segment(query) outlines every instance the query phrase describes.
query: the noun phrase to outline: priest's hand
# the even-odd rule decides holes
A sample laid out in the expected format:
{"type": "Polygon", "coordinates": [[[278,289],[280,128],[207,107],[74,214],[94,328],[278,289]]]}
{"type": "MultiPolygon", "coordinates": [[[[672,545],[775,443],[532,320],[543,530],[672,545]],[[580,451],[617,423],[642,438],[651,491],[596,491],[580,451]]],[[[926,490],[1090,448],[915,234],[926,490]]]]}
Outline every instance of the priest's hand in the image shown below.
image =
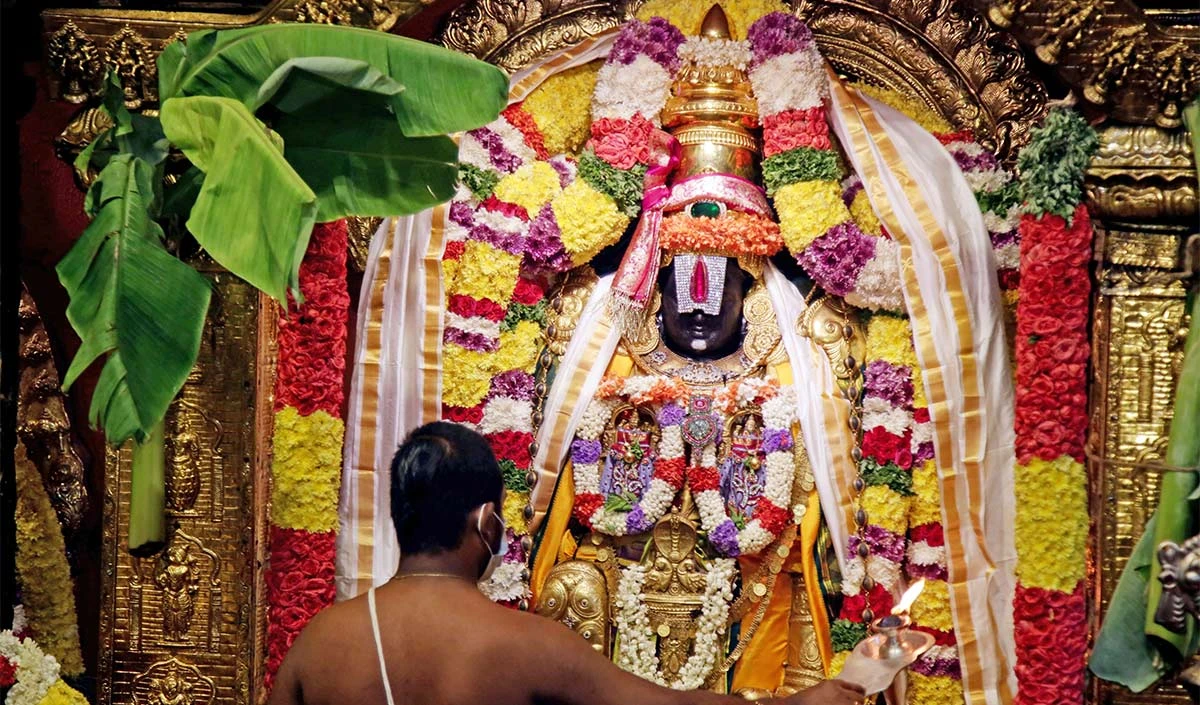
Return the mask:
{"type": "Polygon", "coordinates": [[[858,685],[839,680],[828,680],[783,700],[786,705],[857,705],[862,702],[865,696],[864,690],[858,685]]]}

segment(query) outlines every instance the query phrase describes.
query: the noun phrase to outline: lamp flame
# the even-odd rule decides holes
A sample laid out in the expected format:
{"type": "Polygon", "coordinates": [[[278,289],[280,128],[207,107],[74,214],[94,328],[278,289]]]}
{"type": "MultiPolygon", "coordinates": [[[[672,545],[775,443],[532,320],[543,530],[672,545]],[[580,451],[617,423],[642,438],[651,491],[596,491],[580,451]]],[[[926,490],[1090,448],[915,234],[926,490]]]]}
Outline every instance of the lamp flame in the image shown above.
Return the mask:
{"type": "Polygon", "coordinates": [[[913,583],[905,592],[896,606],[890,611],[894,615],[901,615],[907,613],[924,588],[925,580],[922,578],[913,583]]]}

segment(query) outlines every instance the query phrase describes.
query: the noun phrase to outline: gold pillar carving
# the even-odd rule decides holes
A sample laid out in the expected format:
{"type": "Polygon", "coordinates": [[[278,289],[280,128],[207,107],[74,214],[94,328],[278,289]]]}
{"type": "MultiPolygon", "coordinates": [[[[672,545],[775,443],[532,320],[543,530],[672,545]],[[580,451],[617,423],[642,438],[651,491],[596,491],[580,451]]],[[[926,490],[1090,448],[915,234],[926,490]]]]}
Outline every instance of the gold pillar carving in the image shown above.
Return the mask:
{"type": "Polygon", "coordinates": [[[262,701],[265,613],[261,566],[265,560],[276,314],[274,305],[249,285],[210,266],[201,268],[214,284],[214,295],[196,366],[167,415],[166,491],[169,534],[164,549],[154,556],[134,557],[126,550],[131,455],[128,449],[107,452],[104,503],[101,638],[98,696],[101,704],[119,703],[195,705],[224,704],[250,705],[262,701]]]}
{"type": "Polygon", "coordinates": [[[17,412],[17,434],[27,450],[29,458],[37,467],[59,521],[68,539],[79,528],[88,504],[88,497],[83,464],[77,451],[48,335],[36,305],[29,293],[23,287],[18,314],[20,367],[17,412]]]}
{"type": "MultiPolygon", "coordinates": [[[[1188,236],[1196,232],[1196,172],[1186,134],[1149,127],[1117,126],[1100,130],[1102,147],[1088,171],[1088,202],[1097,217],[1097,292],[1093,329],[1093,361],[1089,471],[1092,485],[1094,629],[1098,626],[1121,572],[1158,501],[1162,473],[1145,465],[1163,461],[1182,351],[1186,288],[1191,281],[1179,271],[1183,265],[1182,248],[1188,236]]],[[[1093,680],[1093,703],[1179,705],[1191,702],[1184,690],[1169,681],[1136,696],[1121,687],[1093,680]]]]}

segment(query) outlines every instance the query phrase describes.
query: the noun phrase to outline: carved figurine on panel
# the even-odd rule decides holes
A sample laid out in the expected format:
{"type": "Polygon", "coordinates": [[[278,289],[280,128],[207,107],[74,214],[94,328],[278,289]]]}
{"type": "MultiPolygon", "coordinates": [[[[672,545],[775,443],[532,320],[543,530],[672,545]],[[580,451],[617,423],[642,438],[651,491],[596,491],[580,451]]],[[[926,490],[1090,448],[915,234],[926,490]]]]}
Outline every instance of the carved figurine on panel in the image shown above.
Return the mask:
{"type": "Polygon", "coordinates": [[[163,635],[168,642],[180,642],[185,640],[190,630],[195,612],[196,598],[199,591],[199,577],[197,573],[198,559],[191,554],[190,547],[187,543],[173,543],[167,547],[161,559],[160,567],[154,578],[156,584],[161,591],[161,603],[163,635]]]}

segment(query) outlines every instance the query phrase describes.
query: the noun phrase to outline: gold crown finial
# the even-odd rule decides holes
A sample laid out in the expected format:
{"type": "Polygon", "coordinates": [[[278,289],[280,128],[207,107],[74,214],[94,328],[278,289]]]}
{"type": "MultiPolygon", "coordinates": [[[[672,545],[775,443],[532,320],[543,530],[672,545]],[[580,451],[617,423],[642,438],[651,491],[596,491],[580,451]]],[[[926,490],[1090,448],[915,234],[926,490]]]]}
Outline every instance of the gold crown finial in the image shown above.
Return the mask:
{"type": "Polygon", "coordinates": [[[707,13],[702,23],[701,27],[700,36],[709,39],[730,39],[731,37],[727,16],[719,4],[714,4],[707,13]]]}
{"type": "MultiPolygon", "coordinates": [[[[662,113],[663,126],[679,140],[683,150],[677,178],[706,173],[732,174],[751,180],[757,177],[758,142],[751,130],[757,127],[758,110],[744,66],[733,64],[715,64],[700,57],[693,57],[685,62],[676,76],[671,95],[662,113]]],[[[706,42],[732,43],[727,16],[720,5],[713,4],[702,22],[699,39],[706,42]]]]}

